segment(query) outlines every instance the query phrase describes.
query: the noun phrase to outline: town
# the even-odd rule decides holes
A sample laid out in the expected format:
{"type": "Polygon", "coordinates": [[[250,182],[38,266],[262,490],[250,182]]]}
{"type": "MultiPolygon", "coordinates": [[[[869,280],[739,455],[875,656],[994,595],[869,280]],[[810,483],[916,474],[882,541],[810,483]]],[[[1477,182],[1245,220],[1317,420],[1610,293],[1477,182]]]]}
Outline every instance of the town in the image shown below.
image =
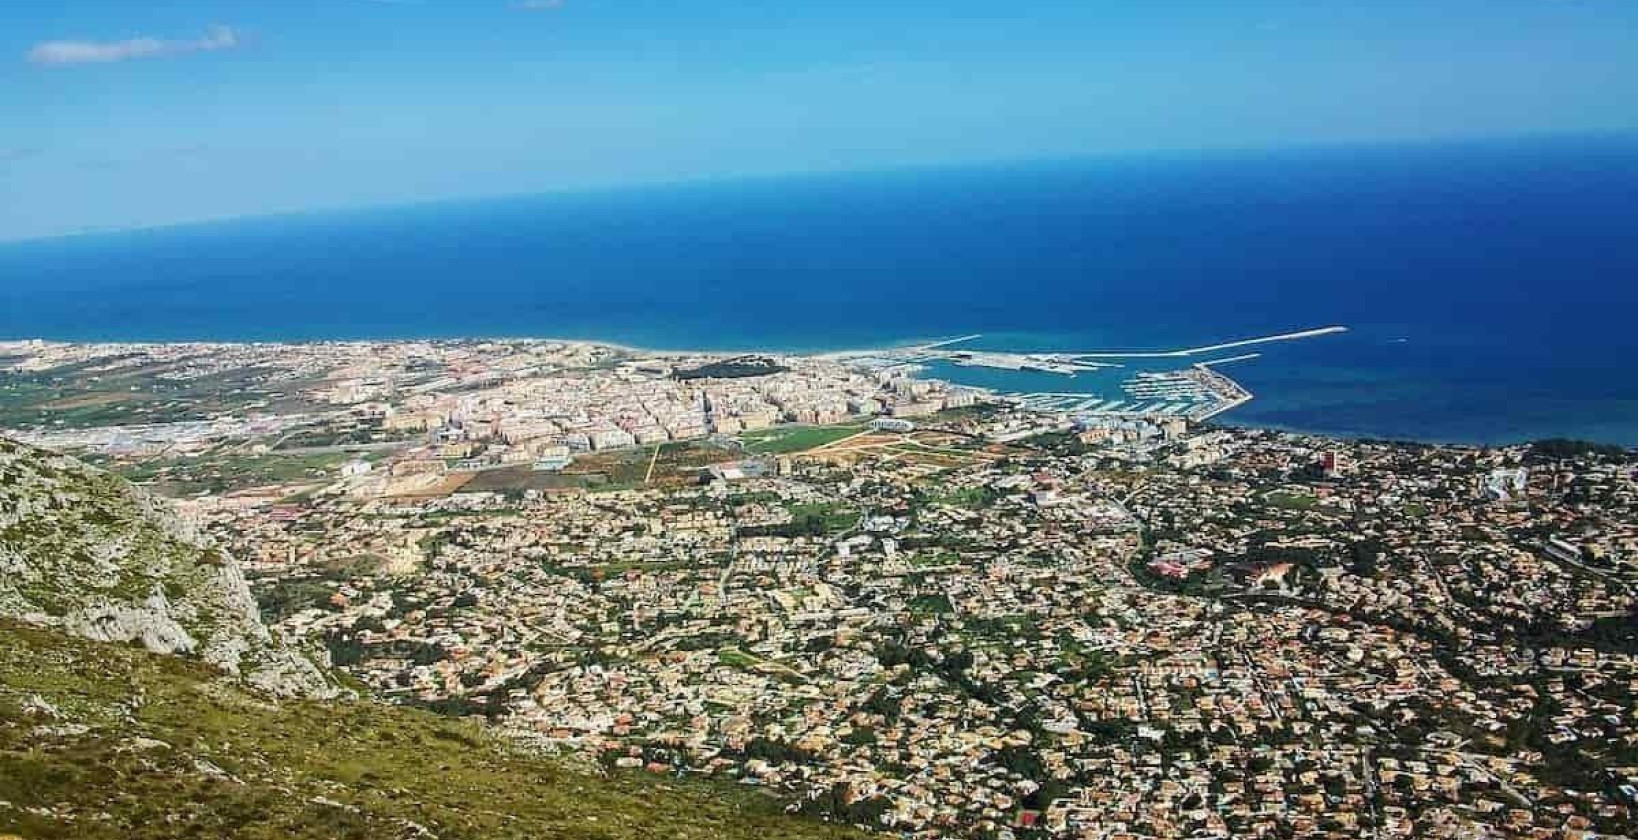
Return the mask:
{"type": "Polygon", "coordinates": [[[1638,834],[1638,595],[1638,455],[1566,440],[1483,448],[1332,439],[1203,423],[1177,412],[1097,414],[945,384],[879,358],[654,353],[590,343],[500,340],[286,344],[0,344],[0,429],[8,436],[80,455],[164,493],[246,565],[266,619],[289,641],[321,652],[368,696],[486,721],[530,749],[583,756],[616,773],[683,775],[764,789],[806,814],[906,836],[996,838],[1318,837],[1582,838],[1638,834]]]}

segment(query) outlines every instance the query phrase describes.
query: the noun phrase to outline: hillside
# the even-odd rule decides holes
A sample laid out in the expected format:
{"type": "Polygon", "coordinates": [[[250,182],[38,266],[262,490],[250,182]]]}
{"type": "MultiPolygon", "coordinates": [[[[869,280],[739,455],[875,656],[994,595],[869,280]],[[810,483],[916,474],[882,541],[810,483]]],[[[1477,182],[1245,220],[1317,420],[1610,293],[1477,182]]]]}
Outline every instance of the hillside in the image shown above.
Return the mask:
{"type": "Polygon", "coordinates": [[[63,456],[0,438],[0,615],[102,641],[135,642],[154,652],[194,656],[275,696],[327,696],[339,691],[309,659],[276,643],[262,622],[238,564],[161,501],[120,478],[63,456]]]}
{"type": "Polygon", "coordinates": [[[838,838],[863,836],[849,830],[786,817],[772,800],[752,792],[582,771],[524,753],[472,724],[372,702],[307,700],[269,701],[226,682],[204,664],[122,645],[92,642],[9,621],[0,621],[0,831],[32,840],[144,840],[148,838],[320,838],[480,840],[658,838],[838,838]]]}
{"type": "Polygon", "coordinates": [[[786,817],[773,799],[745,790],[599,774],[525,752],[475,724],[349,697],[324,670],[275,640],[261,622],[237,564],[159,502],[116,477],[63,457],[0,439],[0,839],[315,838],[482,840],[520,838],[834,838],[857,836],[849,830],[786,817]]]}

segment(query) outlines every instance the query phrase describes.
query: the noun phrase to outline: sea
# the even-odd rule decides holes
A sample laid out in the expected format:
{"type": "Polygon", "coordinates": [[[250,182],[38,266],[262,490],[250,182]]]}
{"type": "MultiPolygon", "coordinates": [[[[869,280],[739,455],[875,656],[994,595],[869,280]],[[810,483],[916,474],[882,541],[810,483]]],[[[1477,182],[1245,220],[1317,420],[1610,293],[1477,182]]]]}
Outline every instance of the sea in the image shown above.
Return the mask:
{"type": "MultiPolygon", "coordinates": [[[[1554,436],[1638,445],[1638,136],[1600,136],[1256,151],[1175,153],[678,184],[239,220],[0,245],[0,337],[76,340],[284,340],[493,337],[544,337],[602,340],[658,349],[820,351],[904,345],[978,333],[966,348],[1026,351],[1166,350],[1330,325],[1347,326],[1346,333],[1222,352],[1261,354],[1221,368],[1257,396],[1218,422],[1337,435],[1490,445],[1554,436]]],[[[934,374],[1008,391],[1076,391],[1077,381],[1059,375],[937,366],[934,374]]]]}

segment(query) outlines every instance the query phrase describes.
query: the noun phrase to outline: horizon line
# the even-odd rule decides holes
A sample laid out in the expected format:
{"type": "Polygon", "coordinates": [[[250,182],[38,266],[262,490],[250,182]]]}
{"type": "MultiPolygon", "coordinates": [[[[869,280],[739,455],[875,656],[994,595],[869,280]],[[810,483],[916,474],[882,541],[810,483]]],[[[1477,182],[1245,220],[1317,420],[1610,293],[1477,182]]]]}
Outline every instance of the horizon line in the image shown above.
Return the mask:
{"type": "Polygon", "coordinates": [[[1304,142],[1282,145],[1177,146],[1142,149],[1106,149],[1067,154],[997,156],[948,161],[688,176],[631,181],[610,181],[542,189],[326,205],[199,217],[159,223],[96,227],[37,236],[11,237],[0,235],[0,248],[225,225],[437,207],[444,205],[472,205],[540,198],[607,195],[705,187],[713,185],[757,184],[850,177],[949,172],[1010,167],[1069,165],[1082,163],[1224,157],[1311,152],[1317,153],[1525,143],[1638,141],[1638,127],[1567,132],[1534,132],[1488,135],[1464,135],[1304,142]]]}

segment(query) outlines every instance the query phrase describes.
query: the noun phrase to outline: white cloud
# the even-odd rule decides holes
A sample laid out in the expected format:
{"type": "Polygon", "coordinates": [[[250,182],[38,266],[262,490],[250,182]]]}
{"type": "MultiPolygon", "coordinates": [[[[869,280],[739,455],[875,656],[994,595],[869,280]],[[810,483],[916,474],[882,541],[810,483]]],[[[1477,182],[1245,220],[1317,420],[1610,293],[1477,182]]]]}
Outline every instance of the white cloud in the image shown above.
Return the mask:
{"type": "Polygon", "coordinates": [[[554,10],[562,8],[564,4],[564,0],[518,0],[513,5],[515,9],[536,11],[547,10],[554,10]]]}
{"type": "Polygon", "coordinates": [[[165,40],[148,37],[106,42],[70,40],[48,41],[36,45],[27,53],[27,61],[43,65],[63,65],[119,62],[128,60],[231,49],[240,45],[241,39],[234,29],[226,26],[216,26],[209,29],[203,38],[189,40],[165,40]]]}

